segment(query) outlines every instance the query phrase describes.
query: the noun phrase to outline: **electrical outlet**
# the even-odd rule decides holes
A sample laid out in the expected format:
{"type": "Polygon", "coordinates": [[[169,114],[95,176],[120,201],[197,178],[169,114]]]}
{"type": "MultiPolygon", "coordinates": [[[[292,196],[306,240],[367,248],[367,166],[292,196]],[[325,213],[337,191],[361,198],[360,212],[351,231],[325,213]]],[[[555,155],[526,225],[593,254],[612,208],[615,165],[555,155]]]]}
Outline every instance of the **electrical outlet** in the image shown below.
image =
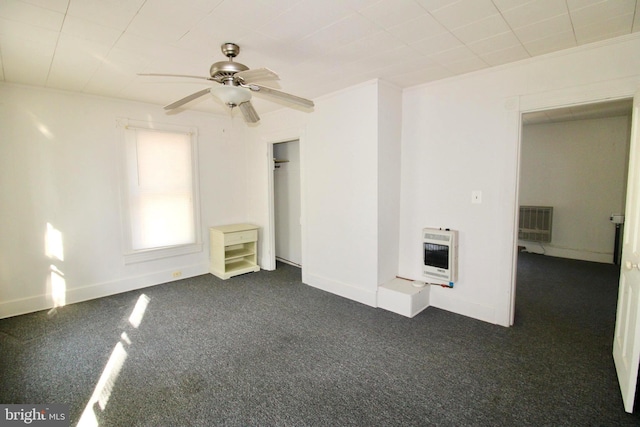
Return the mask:
{"type": "Polygon", "coordinates": [[[172,277],[174,278],[178,278],[182,276],[182,271],[175,271],[172,273],[172,277]]]}

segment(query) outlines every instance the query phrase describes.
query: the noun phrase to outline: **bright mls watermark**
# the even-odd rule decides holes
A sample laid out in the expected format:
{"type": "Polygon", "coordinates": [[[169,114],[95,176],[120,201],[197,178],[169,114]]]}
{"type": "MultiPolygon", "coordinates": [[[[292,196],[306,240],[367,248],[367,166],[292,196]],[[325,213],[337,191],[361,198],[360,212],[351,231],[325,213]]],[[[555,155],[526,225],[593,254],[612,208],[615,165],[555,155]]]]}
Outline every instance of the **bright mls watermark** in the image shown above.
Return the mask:
{"type": "Polygon", "coordinates": [[[0,404],[0,427],[9,426],[23,426],[25,425],[43,427],[70,427],[69,409],[69,405],[63,404],[0,404]]]}

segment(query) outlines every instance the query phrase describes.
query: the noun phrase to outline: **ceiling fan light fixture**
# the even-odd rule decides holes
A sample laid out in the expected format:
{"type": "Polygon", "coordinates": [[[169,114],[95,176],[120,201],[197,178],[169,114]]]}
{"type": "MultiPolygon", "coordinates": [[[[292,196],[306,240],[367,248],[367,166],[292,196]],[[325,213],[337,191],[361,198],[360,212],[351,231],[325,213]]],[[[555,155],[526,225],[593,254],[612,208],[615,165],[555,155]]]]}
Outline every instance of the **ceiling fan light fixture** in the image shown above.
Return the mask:
{"type": "Polygon", "coordinates": [[[220,86],[209,87],[200,90],[181,99],[163,107],[166,110],[174,110],[186,104],[209,94],[216,98],[232,109],[238,107],[246,122],[251,124],[259,122],[259,116],[251,103],[252,91],[268,97],[307,108],[312,108],[314,105],[313,101],[296,96],[267,87],[256,84],[255,81],[272,80],[279,80],[278,74],[266,68],[250,69],[245,65],[232,60],[240,51],[239,46],[233,43],[224,43],[221,47],[222,53],[229,59],[225,61],[219,61],[211,65],[209,77],[204,77],[188,75],[166,74],[143,74],[151,76],[169,76],[185,78],[192,78],[208,80],[219,84],[220,86]]]}
{"type": "Polygon", "coordinates": [[[249,90],[241,87],[228,85],[223,85],[217,87],[211,88],[210,93],[215,97],[219,99],[226,105],[232,108],[250,100],[251,98],[251,94],[249,90]]]}

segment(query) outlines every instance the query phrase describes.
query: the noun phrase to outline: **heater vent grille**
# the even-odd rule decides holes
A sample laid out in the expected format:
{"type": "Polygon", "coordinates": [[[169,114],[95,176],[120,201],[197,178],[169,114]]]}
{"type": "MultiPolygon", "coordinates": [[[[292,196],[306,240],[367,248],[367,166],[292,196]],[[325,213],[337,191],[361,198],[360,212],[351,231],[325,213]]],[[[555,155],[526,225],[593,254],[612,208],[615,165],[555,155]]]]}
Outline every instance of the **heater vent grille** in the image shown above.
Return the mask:
{"type": "Polygon", "coordinates": [[[521,240],[537,242],[550,242],[552,235],[552,229],[553,207],[537,206],[521,206],[519,214],[519,233],[518,238],[521,240]]]}

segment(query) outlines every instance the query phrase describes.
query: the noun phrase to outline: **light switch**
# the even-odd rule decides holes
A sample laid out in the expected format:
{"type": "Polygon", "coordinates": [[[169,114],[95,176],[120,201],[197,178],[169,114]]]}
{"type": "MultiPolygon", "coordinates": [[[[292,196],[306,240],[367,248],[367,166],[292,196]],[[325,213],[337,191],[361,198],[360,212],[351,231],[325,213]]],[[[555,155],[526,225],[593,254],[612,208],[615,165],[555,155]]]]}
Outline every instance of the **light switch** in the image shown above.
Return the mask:
{"type": "Polygon", "coordinates": [[[478,204],[482,203],[482,191],[476,190],[474,191],[472,191],[472,204],[478,204]]]}

